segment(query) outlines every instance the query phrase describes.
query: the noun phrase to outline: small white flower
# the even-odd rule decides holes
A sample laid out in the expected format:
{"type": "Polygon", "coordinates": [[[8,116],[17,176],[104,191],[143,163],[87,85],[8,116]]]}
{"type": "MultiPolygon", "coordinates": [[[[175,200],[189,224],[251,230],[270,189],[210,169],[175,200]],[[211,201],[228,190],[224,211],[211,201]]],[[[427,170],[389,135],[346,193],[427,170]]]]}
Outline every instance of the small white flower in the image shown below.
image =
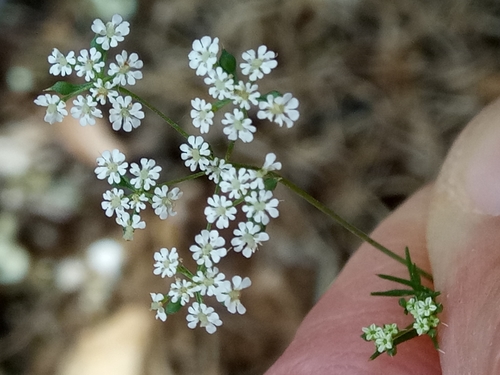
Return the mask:
{"type": "Polygon", "coordinates": [[[281,126],[285,123],[288,128],[292,127],[294,123],[299,117],[299,113],[297,109],[299,104],[298,100],[289,93],[287,93],[282,96],[275,97],[271,94],[267,96],[267,100],[259,102],[259,110],[256,116],[260,119],[267,119],[276,123],[281,126]]]}
{"type": "Polygon", "coordinates": [[[159,172],[163,169],[159,166],[156,166],[156,163],[153,159],[141,158],[140,162],[141,166],[140,168],[138,164],[134,163],[131,164],[130,173],[136,176],[129,181],[136,189],[140,189],[149,190],[152,186],[156,185],[156,181],[159,177],[159,172]]]}
{"type": "Polygon", "coordinates": [[[176,274],[179,263],[179,254],[174,246],[170,251],[166,248],[161,248],[159,252],[154,252],[154,258],[155,262],[154,267],[155,268],[153,272],[156,275],[160,275],[163,279],[165,276],[172,277],[176,274]]]}
{"type": "Polygon", "coordinates": [[[171,298],[171,302],[175,303],[180,300],[181,305],[183,306],[189,302],[189,299],[194,297],[194,293],[199,290],[199,286],[190,281],[183,279],[176,279],[176,281],[171,284],[170,290],[168,294],[171,298]]]}
{"type": "Polygon", "coordinates": [[[192,120],[193,126],[200,129],[201,134],[208,133],[211,125],[213,125],[214,112],[212,110],[212,105],[204,100],[199,98],[195,98],[194,100],[190,100],[193,108],[190,113],[192,120]]]}
{"type": "Polygon", "coordinates": [[[399,330],[396,323],[391,323],[393,324],[385,324],[383,329],[384,333],[394,336],[398,334],[399,330]]]}
{"type": "Polygon", "coordinates": [[[163,322],[167,320],[167,315],[163,306],[163,301],[165,298],[163,294],[159,293],[150,293],[150,294],[152,301],[150,309],[157,312],[155,318],[158,319],[162,320],[163,322]]]}
{"type": "Polygon", "coordinates": [[[241,108],[248,110],[251,108],[251,104],[258,105],[258,100],[256,100],[260,97],[260,93],[256,90],[258,89],[258,85],[251,82],[244,83],[243,81],[239,81],[238,85],[235,85],[233,94],[231,97],[234,105],[238,105],[241,108]]]}
{"type": "Polygon", "coordinates": [[[264,175],[271,171],[277,170],[281,170],[282,166],[281,162],[276,162],[276,155],[273,153],[268,153],[267,155],[266,153],[265,161],[263,166],[261,169],[262,172],[264,172],[264,175]]]}
{"type": "Polygon", "coordinates": [[[126,197],[124,197],[124,191],[121,189],[114,188],[107,191],[102,195],[104,200],[101,204],[102,209],[105,211],[106,216],[110,217],[114,215],[112,214],[117,211],[124,212],[125,210],[130,208],[129,203],[129,199],[126,197]]]}
{"type": "Polygon", "coordinates": [[[100,44],[103,50],[109,50],[110,47],[116,47],[118,43],[123,41],[125,36],[129,34],[129,22],[123,20],[121,16],[117,14],[115,14],[110,22],[104,24],[102,20],[98,19],[94,20],[91,28],[93,32],[99,35],[96,40],[97,43],[100,44]]]}
{"type": "Polygon", "coordinates": [[[44,120],[50,124],[54,124],[56,122],[62,122],[63,119],[68,113],[66,109],[66,103],[60,99],[57,95],[43,94],[45,95],[39,95],[33,102],[37,105],[47,107],[45,117],[44,115],[44,120]]]}
{"type": "Polygon", "coordinates": [[[225,243],[224,238],[220,236],[217,230],[202,230],[202,232],[195,236],[196,245],[191,245],[190,250],[193,254],[193,258],[197,263],[199,265],[204,265],[208,268],[212,267],[214,263],[218,263],[222,257],[223,257],[227,254],[227,250],[223,247],[225,243]]]}
{"type": "Polygon", "coordinates": [[[130,215],[128,212],[124,212],[117,216],[116,221],[118,225],[122,226],[124,230],[123,237],[126,240],[132,240],[135,229],[144,229],[146,226],[146,222],[142,221],[140,215],[136,214],[130,215]]]}
{"type": "Polygon", "coordinates": [[[181,154],[181,159],[185,161],[186,167],[190,168],[191,171],[195,171],[198,166],[202,171],[206,169],[209,163],[209,159],[206,157],[210,156],[209,144],[204,141],[203,137],[199,136],[188,136],[188,144],[183,144],[180,146],[181,154]]]}
{"type": "Polygon", "coordinates": [[[140,69],[143,67],[143,63],[138,57],[137,53],[132,53],[129,57],[127,51],[123,50],[121,54],[120,54],[115,57],[118,64],[111,63],[108,71],[108,75],[111,76],[116,75],[113,79],[113,84],[125,86],[127,83],[130,85],[135,85],[136,80],[142,79],[143,76],[141,71],[131,69],[140,69]]]}
{"type": "Polygon", "coordinates": [[[106,99],[109,99],[110,102],[113,102],[118,95],[119,95],[117,91],[113,90],[114,84],[110,81],[105,82],[99,77],[95,83],[94,81],[94,87],[90,88],[90,92],[97,102],[98,102],[102,105],[106,104],[106,99]]]}
{"type": "Polygon", "coordinates": [[[133,229],[144,229],[146,226],[145,222],[141,220],[141,219],[140,215],[134,213],[132,217],[129,212],[125,212],[118,216],[117,215],[116,221],[119,225],[125,228],[129,227],[133,229]]]}
{"type": "Polygon", "coordinates": [[[362,330],[364,333],[367,341],[375,340],[378,336],[379,331],[382,331],[382,328],[374,324],[372,324],[368,327],[363,327],[362,330]]]}
{"type": "Polygon", "coordinates": [[[415,318],[419,317],[419,313],[417,308],[418,306],[418,300],[417,302],[416,298],[412,297],[406,302],[406,306],[405,309],[415,318]]]}
{"type": "Polygon", "coordinates": [[[241,252],[246,258],[250,258],[251,256],[263,242],[269,240],[269,236],[266,232],[262,232],[260,226],[255,224],[251,222],[240,222],[237,229],[234,230],[233,233],[235,237],[231,240],[231,244],[234,248],[234,252],[241,252]]]}
{"type": "Polygon", "coordinates": [[[204,212],[209,223],[214,223],[218,229],[223,229],[229,227],[229,220],[234,220],[237,211],[235,207],[233,207],[233,203],[224,196],[214,195],[211,197],[209,197],[207,201],[209,205],[205,208],[204,212]]]}
{"type": "Polygon", "coordinates": [[[150,201],[144,193],[133,193],[130,198],[130,209],[134,210],[137,214],[138,213],[143,210],[146,209],[146,204],[144,203],[150,201]]]}
{"type": "Polygon", "coordinates": [[[178,200],[183,194],[178,187],[176,187],[169,191],[168,186],[164,185],[163,186],[155,188],[153,197],[152,198],[152,207],[157,215],[164,221],[168,216],[174,216],[177,214],[173,210],[174,201],[178,200]]]}
{"type": "Polygon", "coordinates": [[[246,168],[241,168],[238,170],[232,167],[228,170],[221,173],[221,177],[222,181],[219,186],[223,193],[229,193],[228,196],[231,199],[238,199],[247,194],[247,192],[250,187],[250,181],[251,176],[249,172],[246,168]]]}
{"type": "Polygon", "coordinates": [[[118,224],[121,226],[123,225],[120,223],[125,223],[125,226],[128,225],[128,222],[130,218],[130,214],[128,211],[122,210],[115,210],[116,218],[115,220],[117,224],[118,224]]]}
{"type": "Polygon", "coordinates": [[[70,75],[74,66],[76,62],[75,55],[74,51],[70,51],[66,57],[56,48],[54,48],[51,55],[48,56],[48,62],[53,65],[49,68],[49,73],[55,76],[60,74],[61,76],[70,75]]]}
{"type": "Polygon", "coordinates": [[[377,332],[375,343],[378,352],[381,353],[387,350],[388,350],[392,349],[393,345],[393,338],[391,334],[387,334],[382,331],[384,330],[381,330],[377,332]]]}
{"type": "Polygon", "coordinates": [[[77,76],[81,77],[85,75],[84,79],[87,81],[92,81],[95,77],[95,72],[99,73],[104,66],[105,65],[104,61],[100,61],[102,54],[95,47],[91,47],[90,51],[85,49],[81,50],[79,55],[77,59],[78,63],[75,67],[75,69],[77,76]]]}
{"type": "Polygon", "coordinates": [[[232,279],[233,286],[228,282],[225,284],[227,288],[225,292],[218,295],[217,300],[225,305],[229,312],[233,314],[237,312],[240,314],[244,314],[246,312],[246,308],[241,304],[240,300],[241,290],[245,289],[251,285],[251,281],[247,276],[243,279],[239,276],[234,276],[232,279]]]}
{"type": "Polygon", "coordinates": [[[193,276],[193,281],[199,285],[200,289],[200,294],[210,296],[216,296],[218,291],[223,283],[225,279],[225,275],[223,273],[219,273],[217,266],[212,268],[206,268],[205,272],[197,271],[197,274],[193,276]]]}
{"type": "Polygon", "coordinates": [[[264,164],[262,168],[258,170],[250,170],[251,177],[253,180],[250,185],[250,189],[256,189],[263,190],[265,187],[264,178],[270,171],[279,170],[281,169],[282,165],[280,162],[276,162],[276,155],[273,153],[267,153],[264,164]]]}
{"type": "Polygon", "coordinates": [[[428,318],[422,317],[418,317],[417,319],[416,317],[414,324],[413,323],[413,327],[417,332],[417,333],[419,336],[426,333],[430,330],[430,327],[428,318]]]}
{"type": "Polygon", "coordinates": [[[205,327],[207,332],[212,335],[216,330],[218,326],[222,325],[222,321],[219,319],[219,315],[216,313],[212,307],[208,307],[204,304],[199,304],[198,302],[194,302],[188,309],[188,314],[186,318],[188,322],[188,328],[194,329],[199,322],[201,327],[205,327]]]}
{"type": "Polygon", "coordinates": [[[217,185],[219,183],[221,174],[222,174],[226,171],[229,171],[232,167],[232,165],[228,163],[223,159],[220,159],[216,157],[214,157],[214,159],[210,161],[205,171],[208,176],[209,179],[214,181],[217,185]]]}
{"type": "Polygon", "coordinates": [[[217,68],[208,72],[208,76],[204,80],[204,82],[211,87],[209,87],[209,93],[213,98],[221,100],[227,98],[231,98],[233,94],[234,86],[234,82],[233,78],[226,73],[221,67],[217,67],[217,68]]]}
{"type": "Polygon", "coordinates": [[[420,316],[424,317],[428,317],[432,315],[437,309],[437,307],[431,297],[427,297],[424,301],[419,300],[416,307],[418,312],[420,316]]]}
{"type": "Polygon", "coordinates": [[[240,64],[240,67],[244,75],[248,75],[250,80],[253,81],[263,78],[264,74],[268,74],[277,66],[276,55],[273,51],[267,50],[267,47],[265,45],[261,45],[258,49],[256,54],[255,50],[249,50],[243,53],[242,57],[246,62],[240,64]]]}
{"type": "Polygon", "coordinates": [[[97,176],[97,178],[102,180],[108,178],[108,184],[119,183],[121,179],[121,176],[125,175],[127,170],[128,164],[125,160],[125,155],[118,150],[119,149],[115,149],[110,152],[106,150],[102,153],[101,157],[97,158],[97,166],[94,171],[97,176]]]}
{"type": "Polygon", "coordinates": [[[235,108],[232,113],[226,113],[225,118],[221,120],[221,124],[225,125],[223,132],[227,135],[229,140],[233,140],[241,139],[243,142],[248,143],[252,141],[254,137],[253,134],[256,130],[256,127],[252,125],[252,121],[239,109],[235,108]]]}
{"type": "Polygon", "coordinates": [[[440,321],[435,315],[432,315],[427,318],[428,319],[428,323],[431,328],[433,328],[437,327],[440,321]]]}
{"type": "Polygon", "coordinates": [[[112,107],[110,110],[110,114],[109,118],[112,123],[112,128],[116,131],[120,130],[123,126],[123,131],[130,132],[134,128],[139,127],[141,122],[140,120],[144,118],[144,112],[141,110],[143,106],[139,103],[132,103],[132,97],[128,96],[125,97],[119,96],[112,102],[112,107]]]}
{"type": "Polygon", "coordinates": [[[276,198],[272,198],[272,191],[261,190],[257,193],[256,191],[252,191],[250,195],[245,197],[245,203],[242,208],[243,212],[246,212],[247,218],[252,219],[256,222],[266,225],[270,222],[269,215],[273,218],[277,218],[279,216],[279,212],[276,207],[278,206],[279,202],[276,198]]]}
{"type": "Polygon", "coordinates": [[[217,56],[219,49],[219,39],[217,38],[212,39],[212,38],[208,36],[204,36],[201,40],[194,40],[192,46],[192,50],[188,56],[189,60],[189,65],[191,69],[196,69],[196,75],[201,76],[205,75],[209,70],[210,72],[217,61],[217,56]]]}
{"type": "Polygon", "coordinates": [[[84,97],[82,95],[78,95],[76,99],[73,100],[73,105],[74,105],[71,109],[71,113],[74,118],[79,120],[81,126],[91,125],[95,125],[95,118],[102,118],[103,116],[101,110],[97,108],[97,103],[91,95],[84,97]]]}

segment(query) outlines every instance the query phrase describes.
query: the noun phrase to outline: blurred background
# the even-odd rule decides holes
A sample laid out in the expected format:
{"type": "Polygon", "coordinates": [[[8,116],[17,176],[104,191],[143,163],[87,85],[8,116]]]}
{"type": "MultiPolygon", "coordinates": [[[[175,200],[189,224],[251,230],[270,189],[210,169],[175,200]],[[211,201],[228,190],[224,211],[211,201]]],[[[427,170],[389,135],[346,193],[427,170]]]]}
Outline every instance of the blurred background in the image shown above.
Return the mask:
{"type": "MultiPolygon", "coordinates": [[[[237,145],[233,160],[262,165],[265,153],[274,151],[283,165],[283,174],[367,233],[409,195],[435,177],[448,148],[465,124],[500,93],[500,2],[493,0],[392,1],[357,0],[0,0],[0,375],[74,375],[263,374],[289,343],[297,326],[360,242],[282,187],[275,190],[280,202],[280,217],[267,227],[271,238],[250,261],[231,253],[220,266],[224,274],[249,276],[254,284],[241,297],[248,314],[236,317],[216,307],[224,323],[215,335],[208,335],[203,329],[191,330],[186,327],[185,309],[161,323],[149,309],[151,292],[166,292],[168,281],[152,275],[153,253],[163,247],[176,246],[185,260],[194,235],[204,226],[202,208],[212,188],[202,180],[181,184],[184,195],[175,208],[179,215],[162,222],[149,210],[145,214],[147,229],[136,232],[134,242],[124,242],[120,228],[100,210],[100,203],[107,184],[94,178],[95,159],[104,150],[119,147],[131,162],[151,156],[163,167],[162,181],[187,174],[179,159],[180,137],[148,110],[141,127],[129,134],[111,131],[107,120],[82,128],[71,118],[51,126],[43,121],[44,109],[34,105],[32,100],[61,77],[49,76],[47,57],[55,46],[64,53],[88,47],[93,36],[89,26],[96,17],[108,21],[115,12],[131,22],[131,33],[115,51],[137,52],[145,64],[144,77],[133,89],[191,132],[196,133],[189,120],[190,99],[207,96],[205,84],[186,65],[192,41],[205,35],[218,36],[223,47],[238,57],[243,51],[265,44],[278,54],[278,68],[260,84],[261,93],[274,89],[293,93],[300,101],[301,118],[291,130],[255,120],[259,131],[252,145],[237,145]]],[[[214,127],[208,138],[214,145],[224,147],[222,129],[214,127]]]]}

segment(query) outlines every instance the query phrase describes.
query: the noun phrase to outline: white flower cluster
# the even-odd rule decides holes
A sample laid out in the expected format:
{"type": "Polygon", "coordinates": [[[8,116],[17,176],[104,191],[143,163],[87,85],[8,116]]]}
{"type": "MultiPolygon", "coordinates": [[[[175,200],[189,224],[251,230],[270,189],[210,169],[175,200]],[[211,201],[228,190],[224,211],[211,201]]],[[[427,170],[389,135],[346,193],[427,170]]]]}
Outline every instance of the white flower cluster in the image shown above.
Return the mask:
{"type": "MultiPolygon", "coordinates": [[[[221,122],[224,126],[223,131],[231,141],[240,140],[247,143],[252,141],[257,128],[253,124],[247,113],[253,106],[258,106],[257,118],[262,119],[267,119],[276,123],[281,126],[286,125],[289,129],[299,117],[298,106],[298,100],[289,93],[282,95],[269,94],[263,98],[258,91],[257,80],[262,78],[277,66],[276,54],[263,45],[256,50],[245,51],[241,56],[244,61],[240,65],[242,74],[248,77],[249,81],[245,82],[237,79],[218,65],[219,41],[217,37],[213,39],[207,35],[199,40],[195,40],[192,46],[193,50],[189,54],[189,66],[196,71],[196,75],[205,76],[204,82],[209,86],[208,92],[215,100],[231,102],[237,107],[231,112],[225,113],[221,122]]],[[[214,122],[214,109],[212,104],[200,98],[196,98],[191,101],[192,107],[191,113],[192,123],[202,134],[208,133],[214,122]]]]}
{"type": "Polygon", "coordinates": [[[425,300],[420,300],[413,297],[406,302],[405,313],[410,313],[414,318],[414,322],[413,327],[417,332],[419,336],[423,334],[429,333],[430,330],[437,327],[439,323],[439,319],[436,315],[438,311],[438,307],[434,300],[430,297],[425,298],[425,300]]]}
{"type": "Polygon", "coordinates": [[[271,191],[265,189],[264,178],[269,172],[281,169],[281,163],[276,162],[276,154],[269,153],[262,168],[258,170],[251,170],[244,168],[236,168],[222,159],[212,158],[206,142],[200,137],[190,136],[187,144],[181,145],[181,156],[189,170],[194,171],[198,168],[205,172],[219,187],[220,193],[208,198],[207,205],[204,210],[209,227],[214,224],[216,229],[203,229],[195,238],[189,249],[198,267],[195,274],[187,271],[180,262],[176,248],[169,249],[163,248],[154,254],[154,274],[163,277],[176,277],[167,294],[151,293],[152,302],[151,309],[156,311],[156,318],[165,321],[167,317],[165,305],[178,303],[182,306],[188,304],[191,299],[196,299],[188,309],[188,327],[194,328],[198,323],[211,334],[223,323],[214,309],[203,303],[204,296],[213,297],[227,308],[230,313],[244,314],[246,310],[240,300],[241,290],[251,286],[251,281],[248,277],[234,276],[229,282],[216,266],[230,251],[241,252],[244,257],[250,258],[264,241],[268,241],[269,235],[263,230],[270,220],[279,216],[277,208],[278,200],[274,198],[271,191]],[[241,212],[245,213],[247,221],[239,222],[233,232],[233,237],[230,242],[231,247],[227,247],[226,241],[220,234],[218,229],[227,229],[236,218],[237,206],[241,206],[241,212]]]}
{"type": "Polygon", "coordinates": [[[372,323],[369,327],[363,327],[362,329],[363,333],[362,337],[368,341],[374,341],[376,348],[379,353],[382,353],[386,351],[390,351],[394,349],[393,344],[393,339],[399,332],[398,326],[395,323],[391,324],[386,324],[383,328],[372,323]]]}
{"type": "MultiPolygon", "coordinates": [[[[114,130],[122,130],[129,132],[140,125],[144,115],[141,104],[132,102],[132,96],[120,96],[119,91],[120,86],[133,85],[142,77],[141,69],[144,65],[136,53],[130,53],[123,51],[115,57],[116,63],[112,62],[106,72],[105,66],[108,49],[115,47],[129,34],[129,23],[123,20],[120,15],[114,15],[111,21],[105,24],[99,18],[94,21],[91,28],[96,34],[95,42],[97,46],[81,50],[77,57],[73,50],[65,55],[55,47],[48,60],[51,65],[48,73],[58,76],[70,75],[74,70],[77,76],[83,77],[87,83],[79,86],[75,93],[71,93],[67,96],[77,95],[70,112],[74,118],[78,119],[81,126],[94,125],[97,118],[103,118],[103,113],[96,105],[104,105],[108,100],[112,106],[109,112],[109,119],[114,130]],[[91,93],[84,96],[79,94],[87,90],[91,93]]],[[[63,97],[53,94],[44,94],[37,97],[34,102],[38,105],[47,107],[44,120],[49,123],[61,122],[68,113],[66,106],[67,97],[63,97]]]]}
{"type": "MultiPolygon", "coordinates": [[[[272,196],[276,180],[272,172],[282,168],[274,153],[267,154],[262,168],[245,167],[213,155],[211,147],[202,136],[187,135],[187,143],[180,145],[181,159],[191,172],[202,171],[215,185],[215,193],[208,199],[203,211],[207,222],[206,227],[197,234],[189,250],[197,266],[195,271],[188,270],[182,262],[176,248],[163,248],[154,254],[154,275],[173,278],[167,293],[151,293],[151,310],[156,311],[156,318],[164,321],[183,306],[188,306],[187,324],[189,328],[204,327],[208,333],[214,333],[222,323],[215,309],[205,303],[205,299],[212,297],[231,313],[245,314],[246,310],[240,300],[242,290],[252,285],[250,278],[236,275],[228,279],[218,268],[220,261],[231,251],[238,252],[249,259],[269,237],[265,230],[271,219],[279,217],[278,200],[272,196]],[[221,236],[218,230],[232,230],[232,238],[228,240],[221,236]],[[235,222],[237,217],[245,218],[240,222],[235,222]]],[[[213,105],[199,98],[192,101],[193,107],[191,114],[195,126],[203,133],[207,133],[213,123],[214,110],[232,102],[237,107],[220,121],[225,125],[224,132],[231,141],[251,142],[256,128],[246,113],[253,106],[259,106],[257,117],[291,127],[298,118],[298,101],[290,94],[261,96],[255,82],[277,66],[275,53],[262,46],[256,51],[251,50],[243,53],[242,74],[248,76],[249,82],[234,81],[235,77],[224,70],[217,58],[219,51],[218,38],[205,37],[194,42],[189,58],[189,66],[196,70],[196,75],[206,75],[205,81],[209,86],[209,94],[220,101],[213,105]]],[[[74,70],[89,82],[80,87],[90,89],[91,94],[86,97],[79,95],[71,112],[83,125],[95,123],[95,117],[102,117],[102,113],[96,107],[97,103],[105,104],[108,99],[113,107],[109,117],[115,130],[122,128],[127,131],[138,126],[143,115],[139,103],[133,104],[130,96],[120,97],[118,91],[128,91],[120,86],[133,83],[143,75],[137,70],[143,66],[136,54],[129,55],[125,51],[116,57],[117,65],[112,63],[105,77],[103,56],[110,47],[114,47],[129,33],[129,24],[116,15],[108,25],[97,19],[91,28],[96,34],[95,42],[101,47],[81,52],[81,57],[76,62],[73,51],[64,56],[56,49],[50,58],[52,75],[68,75],[74,70]]],[[[124,238],[132,239],[135,229],[145,228],[146,224],[140,217],[148,202],[159,217],[165,219],[176,214],[172,207],[182,194],[178,187],[170,188],[171,183],[156,185],[161,169],[153,159],[141,158],[140,164],[127,162],[124,154],[116,149],[104,152],[97,160],[95,171],[98,179],[106,180],[112,187],[103,194],[102,208],[108,217],[115,217],[117,223],[124,228],[124,238]]],[[[47,95],[38,97],[35,103],[48,106],[45,119],[49,122],[61,121],[66,112],[64,98],[47,95]]],[[[67,96],[76,95],[69,86],[70,92],[67,96]]]]}
{"type": "MultiPolygon", "coordinates": [[[[223,323],[214,309],[203,303],[203,297],[213,297],[231,313],[245,314],[246,310],[240,300],[241,291],[251,285],[249,277],[233,276],[230,282],[216,266],[228,253],[231,249],[250,259],[262,243],[268,240],[269,236],[264,230],[270,219],[278,217],[278,200],[274,198],[271,191],[265,189],[264,179],[269,172],[281,169],[281,163],[277,162],[275,154],[271,153],[267,155],[263,167],[258,170],[235,167],[218,158],[212,158],[207,144],[199,137],[190,136],[187,144],[181,145],[182,157],[187,167],[194,171],[200,167],[219,187],[221,193],[210,196],[204,211],[208,223],[216,225],[216,229],[205,229],[195,236],[194,243],[189,249],[198,266],[195,274],[183,267],[176,248],[169,249],[163,248],[154,254],[154,274],[163,277],[175,277],[167,294],[151,293],[152,302],[151,309],[156,311],[156,318],[165,321],[167,317],[165,305],[169,303],[187,305],[191,299],[196,299],[188,309],[188,326],[193,329],[198,323],[211,334],[223,323]],[[237,206],[241,206],[241,210],[246,216],[247,220],[237,224],[230,242],[231,247],[226,247],[226,242],[217,229],[225,229],[236,218],[237,206]]],[[[105,152],[96,160],[98,165],[95,171],[98,179],[107,180],[109,184],[115,186],[103,194],[102,207],[108,217],[116,216],[116,222],[124,228],[124,238],[131,240],[135,229],[144,229],[146,225],[139,213],[146,208],[146,203],[150,203],[156,214],[162,219],[175,215],[173,208],[174,202],[182,196],[182,192],[176,187],[170,190],[168,186],[155,186],[162,167],[157,166],[154,160],[142,158],[139,164],[133,163],[129,166],[124,154],[117,149],[105,152]],[[127,195],[121,187],[125,187],[133,192],[127,195]],[[127,178],[127,171],[133,177],[127,178]]]]}
{"type": "MultiPolygon", "coordinates": [[[[153,273],[162,277],[172,277],[176,276],[167,295],[159,293],[151,293],[151,310],[156,311],[156,318],[164,321],[168,318],[164,305],[168,303],[178,304],[182,306],[189,304],[191,299],[196,299],[188,309],[187,319],[189,328],[195,328],[198,324],[206,329],[208,333],[214,333],[219,325],[223,324],[213,307],[208,306],[202,302],[202,297],[209,296],[215,297],[217,301],[225,305],[230,313],[244,314],[246,310],[240,300],[241,291],[251,285],[251,280],[247,277],[234,276],[231,281],[225,279],[225,275],[218,270],[210,261],[211,266],[199,268],[196,274],[187,273],[180,262],[178,252],[174,246],[171,250],[164,248],[154,254],[155,265],[153,273]]],[[[191,246],[191,250],[201,254],[198,258],[211,259],[216,263],[228,252],[224,247],[224,240],[216,230],[203,230],[195,239],[198,244],[191,246]]]]}
{"type": "Polygon", "coordinates": [[[132,240],[135,229],[142,229],[146,226],[145,222],[141,219],[140,212],[146,208],[146,202],[150,203],[156,214],[162,219],[176,215],[173,210],[174,202],[182,196],[182,192],[176,187],[170,190],[167,185],[155,186],[162,167],[156,165],[155,160],[142,158],[140,164],[132,163],[127,171],[129,165],[125,160],[125,155],[116,149],[111,151],[104,151],[97,161],[98,166],[95,170],[98,179],[106,179],[110,185],[125,186],[133,192],[126,195],[123,189],[114,187],[103,194],[103,201],[101,205],[107,217],[116,216],[116,222],[124,228],[124,239],[132,240]],[[128,171],[133,177],[129,179],[126,175],[128,171]]]}
{"type": "Polygon", "coordinates": [[[406,332],[414,328],[418,335],[428,334],[433,338],[435,335],[435,329],[438,325],[440,321],[436,314],[440,312],[439,304],[436,303],[432,297],[428,296],[423,299],[412,297],[407,301],[403,298],[399,301],[405,310],[405,314],[411,314],[414,319],[414,323],[401,331],[395,323],[387,325],[383,328],[374,324],[362,328],[363,333],[361,337],[367,341],[374,341],[378,353],[386,352],[390,355],[394,355],[396,351],[393,341],[398,334],[406,332]]]}

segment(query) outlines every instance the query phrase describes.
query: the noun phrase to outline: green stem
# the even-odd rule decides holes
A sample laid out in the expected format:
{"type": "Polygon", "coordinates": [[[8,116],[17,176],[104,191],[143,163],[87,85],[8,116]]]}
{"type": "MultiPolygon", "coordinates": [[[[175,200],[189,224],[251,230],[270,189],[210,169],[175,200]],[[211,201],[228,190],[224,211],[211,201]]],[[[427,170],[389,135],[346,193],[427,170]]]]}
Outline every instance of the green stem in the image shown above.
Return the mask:
{"type": "MultiPolygon", "coordinates": [[[[297,194],[313,206],[331,218],[347,230],[362,240],[368,243],[383,253],[395,260],[406,266],[407,264],[405,258],[401,257],[373,239],[368,235],[341,217],[334,211],[330,209],[307,193],[289,180],[275,173],[272,173],[278,178],[279,182],[297,194]]],[[[418,272],[424,277],[432,281],[432,276],[427,272],[417,267],[418,272]]]]}
{"type": "Polygon", "coordinates": [[[199,173],[192,174],[187,176],[172,180],[166,182],[159,185],[159,186],[163,186],[164,185],[169,186],[181,183],[182,182],[195,179],[201,177],[205,175],[205,172],[197,172],[199,173]]]}
{"type": "Polygon", "coordinates": [[[175,130],[182,136],[187,139],[190,134],[185,131],[174,121],[168,117],[158,109],[150,103],[129,90],[125,88],[120,86],[119,91],[125,94],[129,95],[134,99],[145,106],[151,110],[155,113],[166,122],[175,130]]]}
{"type": "Polygon", "coordinates": [[[183,265],[181,264],[179,264],[177,268],[177,272],[180,273],[185,276],[189,279],[192,280],[192,279],[194,275],[192,272],[183,265]]]}
{"type": "Polygon", "coordinates": [[[130,182],[129,178],[128,178],[125,176],[121,176],[120,182],[117,184],[116,185],[116,186],[121,187],[127,188],[128,189],[134,191],[136,190],[132,184],[130,182]]]}
{"type": "Polygon", "coordinates": [[[231,141],[228,146],[225,157],[225,161],[228,162],[231,156],[235,145],[235,141],[231,141]]]}

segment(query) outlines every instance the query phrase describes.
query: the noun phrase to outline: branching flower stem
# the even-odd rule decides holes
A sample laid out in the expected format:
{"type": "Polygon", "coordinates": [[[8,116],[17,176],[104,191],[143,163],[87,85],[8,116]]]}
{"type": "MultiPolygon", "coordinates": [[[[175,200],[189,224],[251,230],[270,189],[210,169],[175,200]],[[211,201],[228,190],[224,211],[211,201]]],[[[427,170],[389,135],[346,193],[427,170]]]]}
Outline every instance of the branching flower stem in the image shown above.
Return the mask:
{"type": "Polygon", "coordinates": [[[176,131],[182,136],[187,139],[191,135],[184,130],[174,121],[168,117],[162,112],[150,103],[144,99],[125,88],[120,85],[119,90],[122,93],[130,96],[137,101],[148,108],[155,113],[172,127],[176,131]]]}
{"type": "MultiPolygon", "coordinates": [[[[406,260],[400,256],[388,249],[384,246],[356,227],[351,224],[340,216],[334,211],[317,200],[289,180],[273,172],[273,174],[278,180],[282,184],[297,194],[310,204],[328,216],[350,232],[362,240],[368,243],[383,253],[402,264],[406,266],[406,260]]],[[[431,275],[427,272],[417,267],[418,272],[424,277],[431,281],[433,280],[431,275]]]]}
{"type": "Polygon", "coordinates": [[[178,184],[182,182],[195,179],[206,175],[205,172],[198,172],[193,174],[176,179],[168,181],[157,186],[161,186],[165,185],[170,186],[178,184]]]}
{"type": "Polygon", "coordinates": [[[235,145],[235,141],[230,141],[226,152],[225,159],[226,162],[229,161],[229,160],[231,156],[235,145]]]}

